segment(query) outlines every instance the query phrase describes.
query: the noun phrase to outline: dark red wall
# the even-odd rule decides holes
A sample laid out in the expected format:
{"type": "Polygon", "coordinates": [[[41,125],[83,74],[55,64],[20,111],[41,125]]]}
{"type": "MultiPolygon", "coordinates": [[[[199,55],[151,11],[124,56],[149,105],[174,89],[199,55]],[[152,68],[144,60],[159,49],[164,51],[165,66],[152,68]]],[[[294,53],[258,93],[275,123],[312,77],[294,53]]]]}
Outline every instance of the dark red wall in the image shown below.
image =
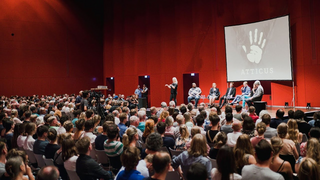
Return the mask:
{"type": "MultiPolygon", "coordinates": [[[[221,91],[225,93],[227,87],[226,82],[225,46],[224,37],[224,26],[258,21],[290,14],[290,21],[294,74],[296,89],[296,105],[304,107],[308,101],[313,106],[320,106],[319,90],[320,86],[318,82],[320,75],[320,35],[316,32],[320,32],[320,15],[317,11],[320,6],[320,1],[312,0],[281,0],[277,1],[271,0],[241,0],[173,0],[116,0],[105,2],[104,45],[104,77],[115,76],[116,93],[133,94],[138,82],[138,75],[150,75],[152,94],[151,99],[152,105],[159,106],[162,100],[168,101],[170,92],[164,85],[171,82],[171,78],[175,76],[182,86],[183,73],[195,72],[199,74],[201,88],[204,94],[208,94],[212,82],[216,82],[221,91]]],[[[282,82],[272,81],[270,94],[263,96],[269,105],[284,105],[284,102],[292,102],[292,88],[289,82],[282,82]]],[[[183,89],[178,89],[178,104],[183,102],[183,89]]]]}
{"type": "Polygon", "coordinates": [[[0,95],[22,95],[62,93],[78,93],[80,89],[88,89],[104,83],[102,63],[103,64],[103,1],[66,0],[0,0],[0,59],[1,73],[0,82],[1,86],[0,91],[0,95]],[[14,32],[14,36],[10,35],[14,32]]]}

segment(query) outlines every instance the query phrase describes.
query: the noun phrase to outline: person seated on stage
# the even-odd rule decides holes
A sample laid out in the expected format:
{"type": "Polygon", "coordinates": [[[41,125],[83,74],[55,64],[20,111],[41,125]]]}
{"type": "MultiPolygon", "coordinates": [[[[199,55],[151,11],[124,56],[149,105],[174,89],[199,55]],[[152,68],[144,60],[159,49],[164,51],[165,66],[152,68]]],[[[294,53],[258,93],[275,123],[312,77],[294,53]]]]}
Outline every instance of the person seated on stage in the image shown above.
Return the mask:
{"type": "Polygon", "coordinates": [[[241,89],[242,94],[241,95],[237,95],[234,100],[229,104],[233,105],[235,103],[240,103],[238,102],[243,101],[242,104],[243,107],[245,107],[245,100],[248,99],[251,91],[251,89],[248,85],[247,81],[246,81],[244,82],[243,83],[243,87],[241,89]]]}
{"type": "Polygon", "coordinates": [[[225,95],[220,99],[219,104],[220,109],[223,107],[226,102],[226,100],[229,100],[234,98],[236,93],[236,88],[233,87],[233,84],[235,83],[231,82],[230,83],[229,88],[227,90],[225,95]]]}
{"type": "Polygon", "coordinates": [[[219,99],[220,95],[220,92],[218,88],[216,88],[216,83],[214,83],[213,82],[212,87],[209,92],[208,98],[209,100],[209,104],[212,105],[214,101],[219,99]]]}
{"type": "Polygon", "coordinates": [[[260,81],[256,80],[258,81],[255,81],[253,87],[254,85],[252,92],[252,97],[248,98],[246,101],[248,105],[248,107],[252,106],[254,101],[261,101],[262,97],[264,93],[264,90],[262,86],[261,85],[260,81]]]}
{"type": "Polygon", "coordinates": [[[200,95],[202,92],[200,88],[196,86],[196,83],[192,83],[192,89],[191,87],[188,93],[189,97],[188,95],[188,103],[190,103],[190,101],[194,99],[195,101],[195,108],[197,108],[197,105],[200,98],[200,95]]]}

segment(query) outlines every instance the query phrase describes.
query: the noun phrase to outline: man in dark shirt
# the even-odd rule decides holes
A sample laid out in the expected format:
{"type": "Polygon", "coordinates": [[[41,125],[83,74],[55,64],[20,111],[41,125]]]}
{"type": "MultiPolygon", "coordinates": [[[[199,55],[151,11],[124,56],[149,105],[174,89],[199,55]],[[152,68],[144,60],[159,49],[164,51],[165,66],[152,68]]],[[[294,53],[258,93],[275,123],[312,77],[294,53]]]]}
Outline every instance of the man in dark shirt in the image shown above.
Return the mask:
{"type": "Polygon", "coordinates": [[[163,146],[167,147],[169,151],[169,148],[174,149],[175,144],[175,140],[171,137],[168,137],[164,136],[165,132],[166,124],[163,122],[159,122],[157,125],[157,131],[161,136],[163,140],[163,146]]]}
{"type": "Polygon", "coordinates": [[[276,129],[279,124],[283,122],[286,123],[288,122],[284,120],[283,121],[284,111],[282,109],[278,109],[276,113],[276,118],[271,120],[270,124],[270,128],[271,127],[276,129]]]}
{"type": "Polygon", "coordinates": [[[83,97],[81,101],[80,106],[81,111],[87,111],[88,110],[88,106],[89,104],[87,99],[91,96],[90,95],[89,91],[85,91],[82,93],[83,97]]]}
{"type": "Polygon", "coordinates": [[[100,150],[104,150],[104,142],[108,139],[107,134],[108,123],[105,122],[103,125],[103,133],[97,136],[95,140],[95,149],[100,150]]]}
{"type": "Polygon", "coordinates": [[[303,133],[307,135],[312,127],[312,126],[307,123],[304,119],[304,112],[300,110],[298,110],[294,112],[294,117],[297,121],[299,132],[303,133]]]}
{"type": "Polygon", "coordinates": [[[102,179],[109,180],[113,179],[111,171],[107,171],[102,168],[97,162],[90,157],[90,151],[92,150],[92,146],[90,142],[90,138],[85,136],[85,137],[76,142],[76,147],[80,155],[79,156],[76,162],[76,172],[80,179],[83,180],[91,180],[102,179]]]}
{"type": "Polygon", "coordinates": [[[45,151],[45,147],[48,145],[49,141],[46,140],[48,133],[48,127],[46,126],[41,126],[37,128],[37,133],[38,137],[33,146],[33,152],[36,154],[44,155],[45,151]]]}
{"type": "Polygon", "coordinates": [[[156,152],[153,157],[152,162],[154,173],[155,174],[150,177],[146,178],[143,179],[146,180],[151,180],[166,179],[166,176],[170,168],[171,164],[171,159],[169,154],[165,152],[156,152]]]}

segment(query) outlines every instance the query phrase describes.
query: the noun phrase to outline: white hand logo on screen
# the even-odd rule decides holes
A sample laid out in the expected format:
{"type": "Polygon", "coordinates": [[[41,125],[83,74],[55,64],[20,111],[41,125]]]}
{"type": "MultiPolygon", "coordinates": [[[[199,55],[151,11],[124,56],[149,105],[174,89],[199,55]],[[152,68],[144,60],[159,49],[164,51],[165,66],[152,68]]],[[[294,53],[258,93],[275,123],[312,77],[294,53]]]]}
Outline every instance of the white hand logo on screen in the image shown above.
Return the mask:
{"type": "MultiPolygon", "coordinates": [[[[255,29],[254,36],[254,40],[252,36],[252,31],[249,32],[250,46],[250,52],[248,52],[247,57],[248,60],[253,63],[254,62],[258,64],[260,61],[262,57],[262,55],[263,49],[265,45],[266,39],[265,40],[264,38],[262,42],[263,33],[264,32],[260,32],[259,42],[258,39],[258,29],[255,29]]],[[[245,45],[242,45],[242,47],[245,53],[247,53],[247,50],[245,45]]]]}

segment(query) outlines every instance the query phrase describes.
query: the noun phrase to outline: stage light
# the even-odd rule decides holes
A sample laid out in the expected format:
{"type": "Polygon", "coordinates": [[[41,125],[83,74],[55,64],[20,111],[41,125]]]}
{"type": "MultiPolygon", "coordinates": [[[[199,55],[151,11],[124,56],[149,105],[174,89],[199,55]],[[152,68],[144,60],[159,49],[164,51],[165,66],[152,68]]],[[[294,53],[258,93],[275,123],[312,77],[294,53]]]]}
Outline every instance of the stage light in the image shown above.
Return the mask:
{"type": "Polygon", "coordinates": [[[146,75],[143,77],[148,78],[148,75],[146,75]]]}
{"type": "Polygon", "coordinates": [[[309,109],[310,109],[311,105],[311,103],[307,103],[306,108],[309,109]]]}
{"type": "Polygon", "coordinates": [[[191,76],[195,76],[195,73],[191,73],[191,76]]]}
{"type": "Polygon", "coordinates": [[[97,81],[96,80],[95,76],[94,78],[92,78],[93,81],[97,81]]]}
{"type": "Polygon", "coordinates": [[[109,78],[112,80],[113,80],[113,77],[109,78]]]}

